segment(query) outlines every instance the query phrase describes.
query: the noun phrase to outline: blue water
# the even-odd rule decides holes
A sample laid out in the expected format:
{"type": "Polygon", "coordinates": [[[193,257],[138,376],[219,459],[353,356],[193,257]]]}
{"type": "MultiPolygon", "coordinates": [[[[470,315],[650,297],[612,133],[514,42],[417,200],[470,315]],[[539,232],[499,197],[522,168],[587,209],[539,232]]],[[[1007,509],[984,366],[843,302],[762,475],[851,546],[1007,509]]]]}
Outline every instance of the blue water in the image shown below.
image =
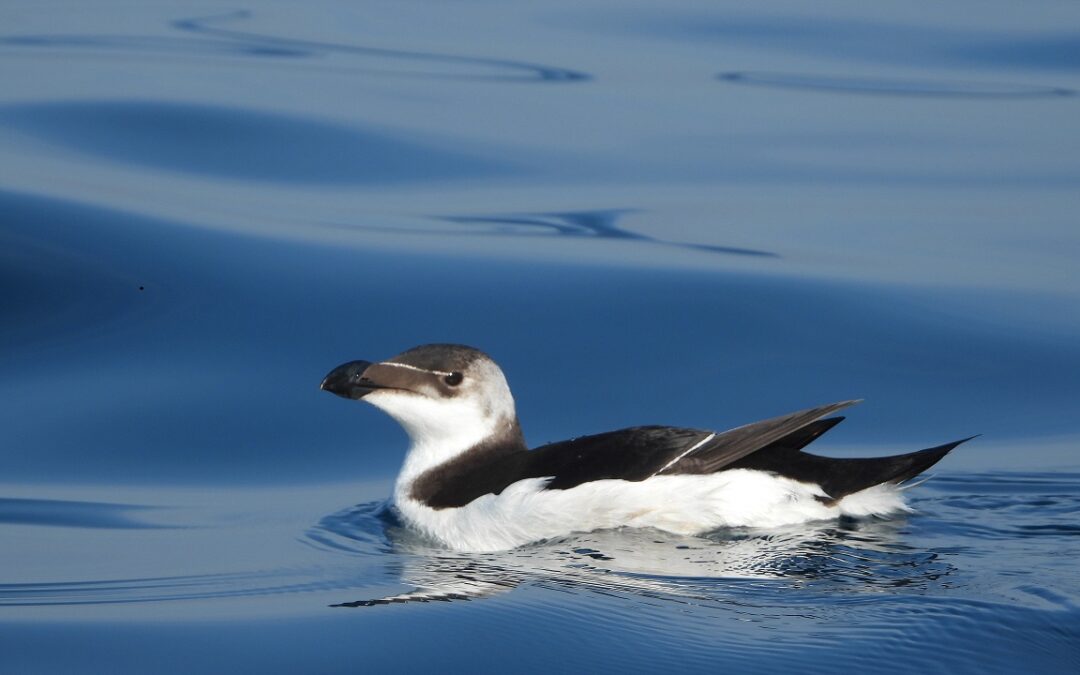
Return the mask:
{"type": "Polygon", "coordinates": [[[0,10],[0,585],[0,671],[6,673],[283,672],[1078,672],[1080,665],[1080,35],[1074,3],[699,3],[324,2],[221,4],[8,2],[0,10]],[[826,523],[783,531],[725,531],[694,539],[642,531],[578,534],[500,554],[452,555],[410,534],[384,505],[406,444],[401,429],[374,409],[318,392],[320,377],[343,360],[384,358],[421,342],[467,342],[491,353],[507,371],[530,444],[648,422],[720,429],[832,400],[867,399],[815,447],[836,457],[909,451],[981,432],[935,468],[933,479],[909,493],[916,514],[888,521],[826,523]],[[413,592],[408,603],[372,602],[413,592]]]}

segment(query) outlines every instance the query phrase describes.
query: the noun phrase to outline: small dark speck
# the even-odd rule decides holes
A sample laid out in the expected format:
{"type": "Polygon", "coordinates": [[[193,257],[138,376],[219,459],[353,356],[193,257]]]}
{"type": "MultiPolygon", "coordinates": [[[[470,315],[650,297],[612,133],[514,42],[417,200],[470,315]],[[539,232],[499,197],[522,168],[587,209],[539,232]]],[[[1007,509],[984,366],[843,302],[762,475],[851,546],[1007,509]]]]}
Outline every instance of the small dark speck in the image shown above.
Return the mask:
{"type": "Polygon", "coordinates": [[[145,289],[145,287],[143,286],[139,286],[139,291],[144,291],[145,289]]]}

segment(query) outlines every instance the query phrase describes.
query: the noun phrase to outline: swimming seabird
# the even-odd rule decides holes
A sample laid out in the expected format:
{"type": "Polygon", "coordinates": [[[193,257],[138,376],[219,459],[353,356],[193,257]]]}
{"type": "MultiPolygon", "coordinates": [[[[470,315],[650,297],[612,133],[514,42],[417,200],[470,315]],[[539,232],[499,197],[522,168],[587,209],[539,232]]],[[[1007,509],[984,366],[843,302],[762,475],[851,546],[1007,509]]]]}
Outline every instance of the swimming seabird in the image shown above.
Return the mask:
{"type": "Polygon", "coordinates": [[[348,399],[361,399],[385,411],[403,426],[412,441],[394,488],[393,503],[406,523],[451,549],[463,551],[496,551],[571,533],[621,527],[648,527],[684,535],[700,534],[724,527],[775,527],[844,516],[861,517],[909,511],[901,496],[901,484],[928,469],[966,439],[907,454],[875,458],[829,458],[802,452],[802,448],[844,419],[826,416],[860,402],[852,399],[808,409],[720,432],[662,426],[640,426],[527,448],[506,378],[496,363],[482,351],[462,345],[434,344],[416,347],[382,362],[350,361],[330,371],[320,388],[348,399]]]}

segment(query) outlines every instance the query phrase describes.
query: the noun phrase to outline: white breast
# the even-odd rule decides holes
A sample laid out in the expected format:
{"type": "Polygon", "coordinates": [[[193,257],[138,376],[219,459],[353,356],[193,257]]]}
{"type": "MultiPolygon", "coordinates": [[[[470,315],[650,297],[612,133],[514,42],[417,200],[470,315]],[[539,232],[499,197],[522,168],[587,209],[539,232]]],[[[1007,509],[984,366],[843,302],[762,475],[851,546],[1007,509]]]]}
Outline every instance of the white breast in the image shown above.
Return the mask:
{"type": "Polygon", "coordinates": [[[604,480],[587,483],[567,490],[543,490],[548,478],[535,478],[516,482],[497,495],[485,495],[460,508],[432,509],[408,496],[408,484],[398,482],[394,503],[409,524],[455,551],[497,551],[572,533],[622,527],[654,528],[683,535],[700,534],[723,527],[777,527],[848,515],[858,517],[907,511],[896,486],[879,485],[849,496],[832,506],[814,498],[826,496],[819,487],[755,470],[737,469],[706,475],[657,475],[644,481],[604,480]]]}

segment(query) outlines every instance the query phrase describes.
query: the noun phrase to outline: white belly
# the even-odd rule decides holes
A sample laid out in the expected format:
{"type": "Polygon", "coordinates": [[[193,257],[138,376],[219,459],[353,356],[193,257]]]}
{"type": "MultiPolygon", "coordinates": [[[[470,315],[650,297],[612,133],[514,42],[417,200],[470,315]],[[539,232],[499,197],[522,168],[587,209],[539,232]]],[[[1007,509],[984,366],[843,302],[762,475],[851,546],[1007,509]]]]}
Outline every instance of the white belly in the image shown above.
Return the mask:
{"type": "Polygon", "coordinates": [[[847,515],[857,517],[888,514],[907,510],[895,485],[881,485],[850,495],[831,507],[814,497],[825,497],[819,486],[798,482],[756,470],[736,469],[709,475],[659,475],[644,481],[604,480],[587,483],[567,490],[544,490],[547,478],[528,479],[513,484],[498,495],[485,495],[460,508],[433,509],[403,495],[404,489],[395,497],[395,504],[408,523],[451,549],[463,551],[492,551],[509,549],[534,541],[580,532],[621,527],[648,527],[684,535],[700,534],[723,527],[777,527],[847,515]]]}

